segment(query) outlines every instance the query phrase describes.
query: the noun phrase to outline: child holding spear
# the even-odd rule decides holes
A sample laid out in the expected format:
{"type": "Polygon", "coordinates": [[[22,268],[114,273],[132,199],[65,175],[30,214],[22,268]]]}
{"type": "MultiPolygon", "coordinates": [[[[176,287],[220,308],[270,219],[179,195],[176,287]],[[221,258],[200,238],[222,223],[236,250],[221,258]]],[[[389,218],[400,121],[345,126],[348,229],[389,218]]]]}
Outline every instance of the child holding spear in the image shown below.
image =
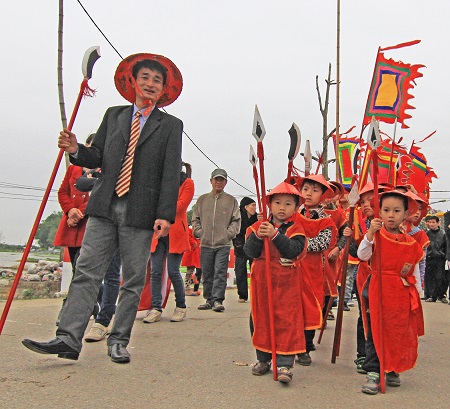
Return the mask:
{"type": "Polygon", "coordinates": [[[383,347],[384,368],[387,386],[400,386],[399,373],[414,367],[417,359],[418,336],[424,335],[423,315],[419,295],[420,287],[419,262],[423,257],[423,251],[420,245],[406,233],[402,232],[400,227],[409,212],[414,213],[415,201],[402,192],[395,190],[380,194],[380,218],[373,218],[366,234],[358,249],[358,257],[362,260],[370,260],[371,273],[364,285],[362,295],[363,309],[366,313],[366,356],[362,368],[367,371],[367,381],[362,388],[362,393],[377,394],[380,388],[380,361],[378,356],[381,334],[383,334],[384,343],[383,347]],[[380,321],[378,315],[380,310],[377,305],[382,302],[383,326],[379,326],[380,321]],[[383,257],[375,257],[379,247],[384,249],[383,257]],[[380,279],[379,274],[383,276],[382,286],[383,291],[381,295],[378,283],[380,279]],[[375,236],[377,231],[380,242],[375,236]]]}
{"type": "Polygon", "coordinates": [[[267,197],[271,213],[266,221],[260,220],[248,228],[244,252],[254,260],[251,267],[251,306],[253,326],[252,342],[255,347],[258,361],[252,369],[252,375],[260,376],[269,372],[272,359],[272,347],[269,323],[270,307],[267,301],[267,282],[266,259],[271,258],[269,262],[273,293],[274,330],[276,334],[276,348],[277,376],[279,382],[286,383],[291,382],[293,376],[291,369],[294,364],[295,354],[305,352],[305,344],[302,302],[302,278],[298,261],[305,255],[307,244],[303,229],[298,221],[297,212],[299,207],[300,195],[295,187],[287,183],[283,182],[268,193],[267,197]],[[265,253],[264,238],[269,238],[269,254],[265,253]]]}

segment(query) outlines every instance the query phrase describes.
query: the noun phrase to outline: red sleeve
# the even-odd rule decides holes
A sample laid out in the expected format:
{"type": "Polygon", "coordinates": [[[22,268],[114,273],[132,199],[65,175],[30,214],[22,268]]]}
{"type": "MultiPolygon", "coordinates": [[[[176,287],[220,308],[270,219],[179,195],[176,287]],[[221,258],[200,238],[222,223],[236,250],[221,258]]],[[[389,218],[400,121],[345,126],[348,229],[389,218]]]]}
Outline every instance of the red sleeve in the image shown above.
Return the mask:
{"type": "Polygon", "coordinates": [[[67,169],[64,178],[58,191],[58,200],[63,211],[66,215],[69,211],[69,210],[76,207],[71,197],[71,191],[70,180],[72,176],[72,173],[75,167],[71,164],[67,169]]]}
{"type": "Polygon", "coordinates": [[[177,216],[186,212],[188,207],[192,200],[194,195],[194,184],[193,179],[187,178],[179,188],[179,193],[177,203],[177,211],[176,209],[177,216]]]}

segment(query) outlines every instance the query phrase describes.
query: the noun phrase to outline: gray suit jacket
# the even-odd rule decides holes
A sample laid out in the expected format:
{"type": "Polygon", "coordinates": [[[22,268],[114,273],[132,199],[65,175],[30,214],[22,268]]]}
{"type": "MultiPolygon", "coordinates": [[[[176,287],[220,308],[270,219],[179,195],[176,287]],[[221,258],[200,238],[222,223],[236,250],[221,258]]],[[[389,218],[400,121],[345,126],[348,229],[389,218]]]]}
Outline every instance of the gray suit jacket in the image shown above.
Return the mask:
{"type": "MultiPolygon", "coordinates": [[[[128,201],[126,220],[128,226],[146,229],[153,229],[155,219],[162,219],[174,222],[175,218],[181,166],[181,144],[183,124],[179,119],[162,112],[155,108],[147,120],[141,132],[135,151],[128,201]]],[[[91,216],[110,218],[110,204],[114,194],[117,180],[126,152],[130,136],[133,106],[116,106],[108,109],[98,130],[92,146],[88,148],[80,143],[77,158],[69,158],[73,164],[90,168],[100,167],[102,175],[95,184],[85,213],[91,216]]]]}

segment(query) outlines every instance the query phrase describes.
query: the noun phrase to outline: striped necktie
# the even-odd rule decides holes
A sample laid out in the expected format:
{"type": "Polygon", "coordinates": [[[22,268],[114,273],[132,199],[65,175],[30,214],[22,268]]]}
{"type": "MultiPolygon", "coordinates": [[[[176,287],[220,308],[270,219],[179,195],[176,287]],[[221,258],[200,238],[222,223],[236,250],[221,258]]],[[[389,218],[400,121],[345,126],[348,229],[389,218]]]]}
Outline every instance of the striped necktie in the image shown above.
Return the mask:
{"type": "Polygon", "coordinates": [[[130,186],[130,182],[134,157],[135,149],[139,138],[140,132],[140,116],[143,114],[139,111],[137,111],[131,127],[131,131],[129,143],[125,158],[123,162],[115,188],[116,194],[120,197],[126,194],[129,190],[130,186]]]}

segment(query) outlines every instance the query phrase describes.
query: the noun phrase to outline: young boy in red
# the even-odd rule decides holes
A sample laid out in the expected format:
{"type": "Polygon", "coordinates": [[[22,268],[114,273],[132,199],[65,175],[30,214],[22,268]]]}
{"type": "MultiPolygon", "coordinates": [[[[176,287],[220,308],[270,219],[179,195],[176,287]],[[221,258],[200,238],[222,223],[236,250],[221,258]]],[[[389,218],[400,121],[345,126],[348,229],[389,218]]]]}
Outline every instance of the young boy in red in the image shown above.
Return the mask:
{"type": "Polygon", "coordinates": [[[305,325],[306,351],[298,355],[298,363],[304,366],[310,366],[312,361],[309,352],[315,350],[314,340],[315,330],[321,328],[323,321],[323,311],[325,300],[325,293],[336,294],[337,290],[334,276],[326,276],[332,270],[326,267],[328,263],[327,250],[334,247],[337,240],[337,229],[332,219],[325,212],[321,204],[325,200],[334,196],[334,192],[322,175],[310,175],[298,180],[303,203],[298,216],[308,241],[307,253],[300,263],[304,275],[302,291],[305,325]]]}
{"type": "Polygon", "coordinates": [[[305,351],[304,325],[302,303],[302,273],[299,267],[299,259],[304,256],[306,249],[306,240],[303,229],[298,222],[297,213],[299,206],[300,195],[296,187],[284,182],[272,189],[268,195],[270,212],[269,221],[258,221],[247,229],[247,237],[244,250],[248,257],[254,258],[251,268],[251,284],[250,288],[251,316],[253,323],[252,343],[255,348],[258,362],[252,369],[252,374],[258,376],[266,374],[270,369],[272,354],[272,349],[269,322],[269,315],[266,261],[267,255],[264,248],[264,239],[269,238],[270,260],[270,271],[272,283],[273,297],[274,330],[276,335],[276,343],[277,377],[280,382],[287,383],[291,381],[293,375],[290,369],[294,366],[295,355],[305,351]]]}
{"type": "Polygon", "coordinates": [[[358,257],[362,260],[370,260],[370,274],[364,285],[362,294],[363,310],[366,314],[365,326],[366,334],[366,357],[362,368],[367,371],[367,381],[362,388],[362,393],[377,394],[379,389],[380,370],[379,351],[383,350],[384,369],[386,373],[386,385],[391,386],[400,386],[399,373],[410,369],[416,365],[419,336],[424,335],[424,325],[419,293],[420,289],[419,261],[423,258],[423,249],[416,241],[401,229],[401,224],[406,220],[408,207],[411,213],[415,212],[415,201],[402,192],[395,190],[385,192],[380,195],[380,218],[373,218],[366,234],[358,249],[358,257]],[[380,294],[379,283],[382,278],[382,291],[380,294]],[[379,244],[375,235],[379,230],[379,244]]]}

